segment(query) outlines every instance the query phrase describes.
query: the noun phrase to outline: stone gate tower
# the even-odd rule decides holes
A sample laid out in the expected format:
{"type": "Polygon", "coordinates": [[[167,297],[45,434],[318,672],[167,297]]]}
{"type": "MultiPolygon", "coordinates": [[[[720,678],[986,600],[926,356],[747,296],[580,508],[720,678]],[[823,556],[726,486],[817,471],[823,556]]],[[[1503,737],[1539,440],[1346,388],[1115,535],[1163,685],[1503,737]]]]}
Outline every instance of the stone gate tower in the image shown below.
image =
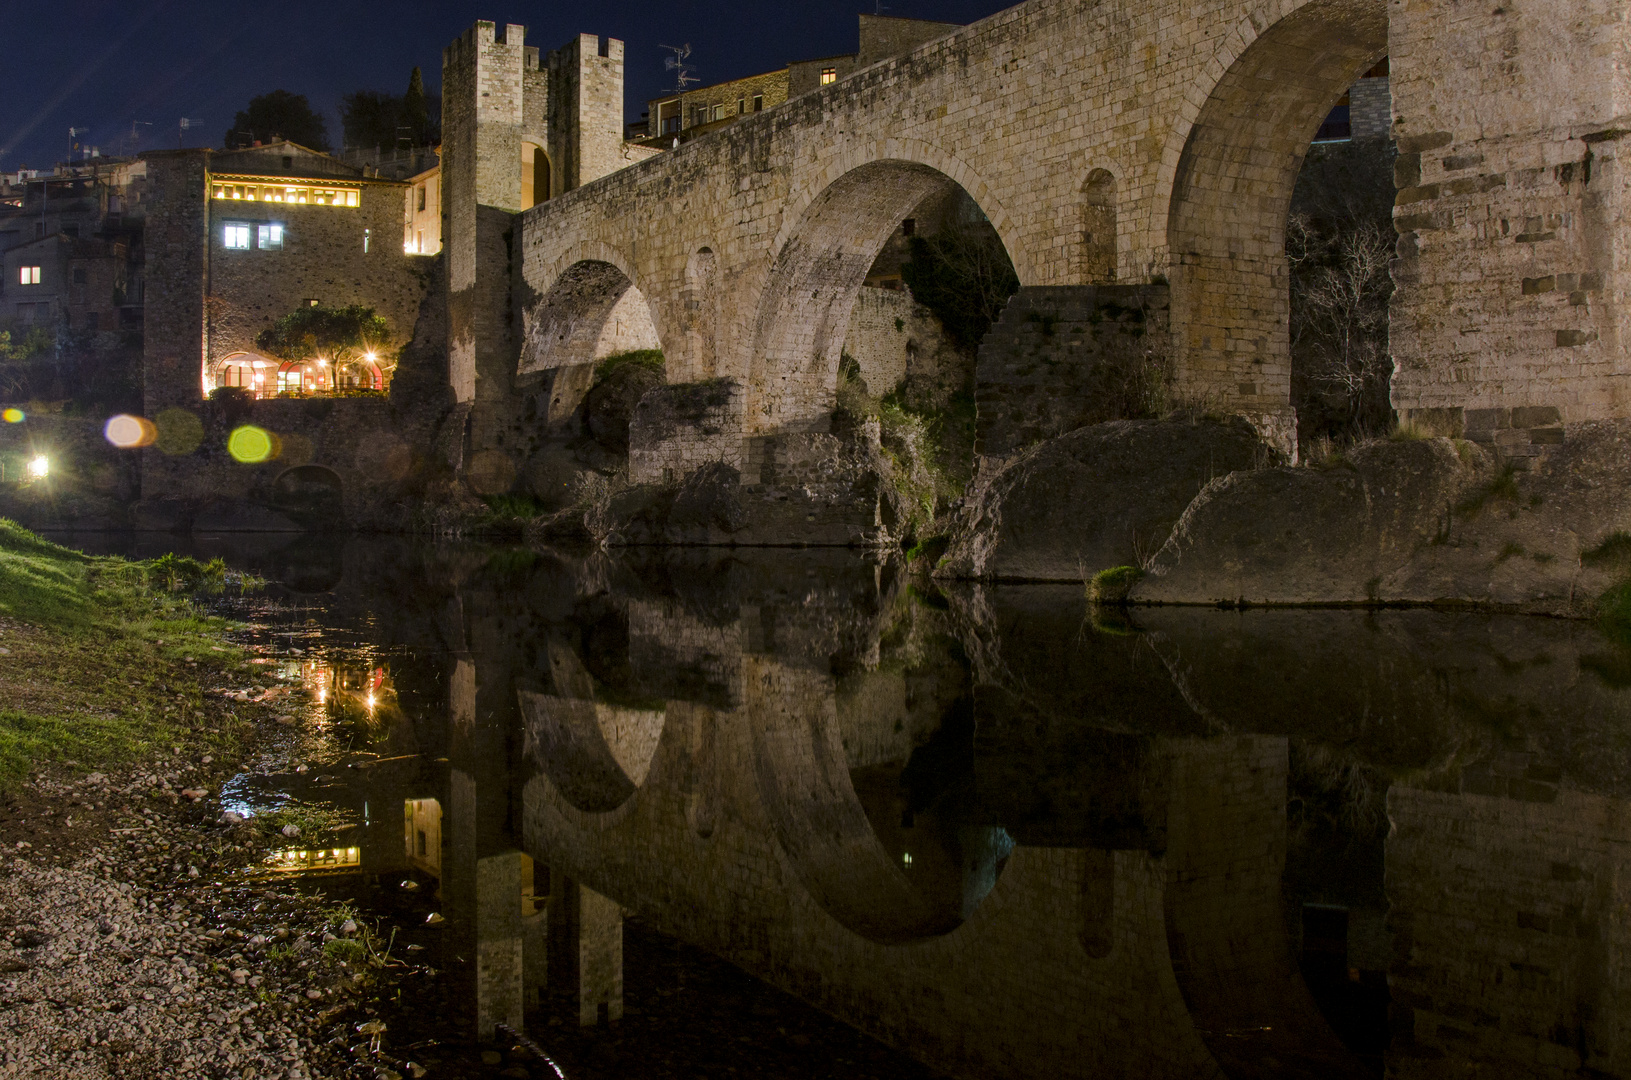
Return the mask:
{"type": "MultiPolygon", "coordinates": [[[[510,230],[515,213],[616,170],[621,164],[624,42],[585,34],[541,58],[538,48],[525,46],[525,26],[479,21],[443,51],[443,124],[444,242],[448,269],[449,378],[460,411],[468,417],[478,401],[494,407],[474,410],[497,423],[513,385],[517,348],[510,324],[510,230]]],[[[465,446],[480,447],[490,443],[479,431],[466,431],[465,446]]]]}

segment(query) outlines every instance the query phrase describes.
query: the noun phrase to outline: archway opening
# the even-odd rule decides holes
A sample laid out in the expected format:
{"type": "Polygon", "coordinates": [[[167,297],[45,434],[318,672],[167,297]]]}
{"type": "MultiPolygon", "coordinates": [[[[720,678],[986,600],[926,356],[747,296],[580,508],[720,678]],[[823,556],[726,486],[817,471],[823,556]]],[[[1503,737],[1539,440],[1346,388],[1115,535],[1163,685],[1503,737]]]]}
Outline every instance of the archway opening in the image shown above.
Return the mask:
{"type": "MultiPolygon", "coordinates": [[[[941,303],[942,323],[956,323],[975,343],[1018,285],[1010,255],[992,223],[962,188],[942,172],[914,162],[885,160],[857,167],[835,181],[813,200],[778,255],[756,316],[746,398],[749,434],[827,430],[840,389],[840,368],[858,296],[867,284],[887,289],[905,284],[918,302],[941,303]],[[915,282],[903,267],[915,263],[915,282]]],[[[896,386],[871,384],[871,394],[889,394],[896,386]]],[[[905,334],[905,316],[900,327],[886,323],[893,333],[905,334]]]]}
{"type": "Polygon", "coordinates": [[[272,503],[274,507],[304,525],[315,528],[338,527],[344,523],[343,481],[333,470],[318,465],[304,465],[286,470],[277,477],[272,486],[272,503]]]}
{"type": "Polygon", "coordinates": [[[1174,363],[1179,393],[1252,416],[1269,437],[1289,451],[1297,439],[1291,401],[1291,277],[1286,245],[1292,194],[1312,139],[1352,85],[1387,53],[1387,7],[1376,0],[1314,0],[1267,28],[1243,49],[1216,83],[1189,131],[1176,169],[1167,225],[1171,275],[1174,363]]]}
{"type": "Polygon", "coordinates": [[[521,145],[521,193],[523,210],[548,200],[552,194],[552,168],[547,152],[535,143],[523,141],[521,145]]]}
{"type": "Polygon", "coordinates": [[[205,392],[225,387],[245,390],[257,397],[269,396],[276,392],[279,361],[258,354],[239,352],[228,355],[213,366],[205,392]]]}

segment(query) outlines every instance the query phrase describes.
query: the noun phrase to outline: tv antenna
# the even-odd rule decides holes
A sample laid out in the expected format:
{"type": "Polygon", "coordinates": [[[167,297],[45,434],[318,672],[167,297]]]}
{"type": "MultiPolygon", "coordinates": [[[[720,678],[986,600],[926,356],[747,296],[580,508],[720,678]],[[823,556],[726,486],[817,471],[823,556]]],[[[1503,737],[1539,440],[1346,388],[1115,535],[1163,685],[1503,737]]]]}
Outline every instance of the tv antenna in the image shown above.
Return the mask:
{"type": "Polygon", "coordinates": [[[690,45],[687,43],[677,47],[666,45],[660,46],[671,51],[675,54],[664,59],[665,70],[675,72],[675,88],[676,92],[683,92],[687,85],[700,81],[693,73],[694,66],[685,63],[692,51],[690,45]]]}
{"type": "Polygon", "coordinates": [[[77,141],[78,137],[88,133],[90,129],[81,127],[71,127],[68,129],[69,141],[69,151],[68,160],[72,162],[74,151],[80,147],[77,141]]]}
{"type": "Polygon", "coordinates": [[[136,145],[139,143],[139,134],[137,130],[139,126],[153,126],[152,122],[132,121],[129,146],[126,153],[134,155],[136,145]]]}
{"type": "Polygon", "coordinates": [[[875,0],[875,15],[880,16],[885,12],[892,10],[889,6],[882,4],[881,0],[875,0]]]}
{"type": "Polygon", "coordinates": [[[185,133],[189,128],[200,125],[203,121],[198,118],[189,118],[183,117],[179,119],[178,140],[178,149],[182,148],[182,144],[185,137],[185,133]]]}

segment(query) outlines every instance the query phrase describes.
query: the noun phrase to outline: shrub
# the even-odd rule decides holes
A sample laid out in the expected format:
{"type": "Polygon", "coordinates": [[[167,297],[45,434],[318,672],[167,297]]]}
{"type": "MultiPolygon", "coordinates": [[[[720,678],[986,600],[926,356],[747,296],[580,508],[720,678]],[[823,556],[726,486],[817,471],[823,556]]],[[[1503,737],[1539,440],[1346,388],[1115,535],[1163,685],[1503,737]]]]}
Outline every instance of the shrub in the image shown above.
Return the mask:
{"type": "Polygon", "coordinates": [[[1087,594],[1090,601],[1096,604],[1124,604],[1133,586],[1146,575],[1144,571],[1136,567],[1124,565],[1103,570],[1095,574],[1087,584],[1087,594]]]}

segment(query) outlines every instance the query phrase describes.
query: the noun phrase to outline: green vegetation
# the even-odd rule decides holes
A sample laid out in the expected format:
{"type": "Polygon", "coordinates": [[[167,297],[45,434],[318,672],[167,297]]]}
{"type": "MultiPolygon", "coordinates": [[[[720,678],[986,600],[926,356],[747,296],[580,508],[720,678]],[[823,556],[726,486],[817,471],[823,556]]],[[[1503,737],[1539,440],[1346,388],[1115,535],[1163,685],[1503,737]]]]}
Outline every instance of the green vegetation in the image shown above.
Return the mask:
{"type": "Polygon", "coordinates": [[[0,329],[0,360],[27,360],[51,352],[56,344],[53,334],[43,326],[31,325],[25,333],[19,329],[0,329]]]}
{"type": "Polygon", "coordinates": [[[1593,548],[1582,553],[1581,558],[1582,564],[1589,567],[1610,566],[1631,566],[1631,534],[1620,529],[1612,532],[1593,548]]]}
{"type": "Polygon", "coordinates": [[[665,354],[659,349],[645,349],[628,351],[607,356],[596,362],[593,376],[597,382],[602,381],[619,368],[631,365],[648,369],[661,376],[665,373],[665,354]]]}
{"type": "Polygon", "coordinates": [[[255,141],[267,143],[280,139],[287,139],[310,149],[325,152],[330,149],[324,117],[312,109],[307,97],[280,89],[251,98],[246,109],[236,112],[231,128],[224,137],[224,144],[230,149],[248,146],[255,141]]]}
{"type": "Polygon", "coordinates": [[[286,360],[299,361],[327,359],[338,365],[349,364],[371,359],[383,368],[394,362],[394,356],[386,353],[392,336],[388,322],[371,307],[355,304],[344,307],[304,306],[297,308],[256,336],[256,345],[270,354],[286,360]]]}
{"type": "Polygon", "coordinates": [[[293,844],[303,847],[311,846],[316,842],[330,837],[353,823],[351,816],[330,806],[299,802],[291,800],[274,810],[256,814],[253,821],[269,842],[285,846],[293,844]],[[282,830],[293,825],[298,832],[295,836],[284,839],[282,830]]]}
{"type": "Polygon", "coordinates": [[[908,505],[910,519],[908,532],[914,537],[934,521],[940,503],[957,498],[964,484],[947,468],[947,451],[944,438],[946,417],[913,411],[904,405],[897,393],[880,398],[870,393],[856,361],[846,353],[841,356],[836,405],[840,420],[855,424],[871,419],[879,421],[881,447],[893,465],[893,484],[908,505]]]}
{"type": "Polygon", "coordinates": [[[902,277],[917,301],[932,310],[953,340],[968,348],[976,348],[1011,296],[1019,289],[1019,281],[999,235],[982,214],[978,220],[958,222],[931,236],[916,235],[910,238],[910,261],[902,265],[902,277]]]}
{"type": "Polygon", "coordinates": [[[1087,585],[1087,593],[1089,600],[1096,604],[1124,604],[1133,586],[1145,576],[1144,570],[1133,566],[1119,566],[1100,571],[1091,578],[1087,585]]]}
{"type": "Polygon", "coordinates": [[[1508,462],[1495,477],[1471,493],[1454,507],[1456,515],[1464,519],[1474,518],[1492,501],[1499,499],[1515,501],[1519,495],[1515,467],[1508,462]]]}
{"type": "Polygon", "coordinates": [[[226,578],[224,565],[170,556],[147,563],[90,557],[44,540],[8,520],[0,519],[0,647],[6,650],[0,674],[0,791],[12,787],[43,761],[73,762],[85,768],[137,759],[180,743],[229,746],[237,732],[204,724],[200,673],[237,662],[240,650],[223,643],[224,621],[199,614],[189,590],[222,586],[226,578]]]}

